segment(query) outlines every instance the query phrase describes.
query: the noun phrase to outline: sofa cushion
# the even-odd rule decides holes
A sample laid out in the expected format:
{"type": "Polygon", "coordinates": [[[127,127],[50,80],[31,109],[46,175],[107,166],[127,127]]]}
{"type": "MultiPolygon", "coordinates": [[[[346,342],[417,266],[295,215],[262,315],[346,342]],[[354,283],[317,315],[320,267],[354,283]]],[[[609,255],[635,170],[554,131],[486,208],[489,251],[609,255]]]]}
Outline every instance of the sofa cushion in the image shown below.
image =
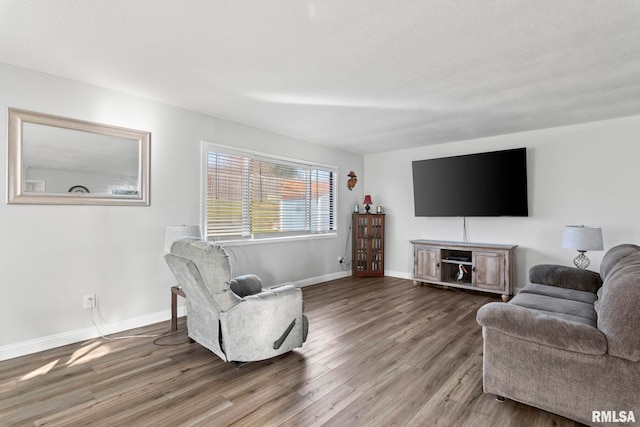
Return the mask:
{"type": "Polygon", "coordinates": [[[530,293],[523,293],[521,292],[508,303],[527,308],[546,312],[560,318],[575,321],[593,326],[596,325],[597,316],[593,306],[593,304],[577,301],[530,293]]]}
{"type": "Polygon", "coordinates": [[[528,293],[542,295],[564,299],[577,301],[586,303],[593,304],[597,298],[596,294],[592,292],[581,291],[572,289],[568,289],[555,286],[552,286],[535,283],[530,283],[519,292],[522,293],[528,293]]]}

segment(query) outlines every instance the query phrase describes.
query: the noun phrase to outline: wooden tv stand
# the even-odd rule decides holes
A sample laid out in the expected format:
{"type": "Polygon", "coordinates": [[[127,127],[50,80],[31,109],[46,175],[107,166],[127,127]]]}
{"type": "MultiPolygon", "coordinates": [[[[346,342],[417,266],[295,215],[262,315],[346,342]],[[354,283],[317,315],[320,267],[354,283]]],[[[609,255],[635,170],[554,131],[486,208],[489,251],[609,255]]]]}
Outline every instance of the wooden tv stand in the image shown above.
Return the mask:
{"type": "Polygon", "coordinates": [[[515,276],[515,269],[514,258],[516,245],[473,243],[430,240],[412,240],[414,259],[414,265],[412,277],[414,284],[426,283],[498,294],[502,294],[502,298],[505,302],[513,295],[515,276]],[[462,277],[458,278],[460,271],[460,265],[464,269],[462,277]]]}

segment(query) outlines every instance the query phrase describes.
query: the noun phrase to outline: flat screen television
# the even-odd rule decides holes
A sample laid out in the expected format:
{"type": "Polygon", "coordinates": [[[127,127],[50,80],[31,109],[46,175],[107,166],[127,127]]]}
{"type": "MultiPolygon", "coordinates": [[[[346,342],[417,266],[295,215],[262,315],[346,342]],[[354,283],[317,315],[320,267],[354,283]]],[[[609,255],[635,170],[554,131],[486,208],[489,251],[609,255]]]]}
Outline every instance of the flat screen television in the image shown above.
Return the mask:
{"type": "Polygon", "coordinates": [[[415,216],[419,217],[480,216],[507,216],[524,217],[528,216],[527,169],[526,158],[526,148],[514,149],[416,161],[412,161],[415,216]]]}

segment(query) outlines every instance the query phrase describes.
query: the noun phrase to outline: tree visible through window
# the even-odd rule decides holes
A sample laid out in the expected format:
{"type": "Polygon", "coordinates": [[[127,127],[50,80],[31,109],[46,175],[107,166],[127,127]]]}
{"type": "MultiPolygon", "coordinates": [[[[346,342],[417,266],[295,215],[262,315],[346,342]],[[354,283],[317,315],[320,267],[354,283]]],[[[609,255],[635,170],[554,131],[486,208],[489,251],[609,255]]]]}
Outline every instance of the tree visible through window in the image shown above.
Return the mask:
{"type": "Polygon", "coordinates": [[[329,233],[335,232],[335,182],[337,171],[330,168],[243,154],[228,154],[216,147],[209,146],[205,148],[206,164],[206,198],[205,227],[207,238],[214,240],[255,239],[329,233]]]}

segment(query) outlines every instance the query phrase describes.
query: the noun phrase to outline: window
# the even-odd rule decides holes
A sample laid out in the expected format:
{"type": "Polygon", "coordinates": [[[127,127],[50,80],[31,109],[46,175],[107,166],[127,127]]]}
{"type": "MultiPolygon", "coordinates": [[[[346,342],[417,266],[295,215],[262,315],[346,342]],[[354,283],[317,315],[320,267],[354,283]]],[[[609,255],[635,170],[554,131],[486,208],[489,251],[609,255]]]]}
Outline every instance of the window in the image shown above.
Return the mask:
{"type": "Polygon", "coordinates": [[[205,229],[207,240],[255,240],[269,238],[335,233],[336,191],[335,185],[337,170],[326,166],[322,167],[250,153],[235,152],[210,144],[204,144],[205,169],[205,229]]]}

